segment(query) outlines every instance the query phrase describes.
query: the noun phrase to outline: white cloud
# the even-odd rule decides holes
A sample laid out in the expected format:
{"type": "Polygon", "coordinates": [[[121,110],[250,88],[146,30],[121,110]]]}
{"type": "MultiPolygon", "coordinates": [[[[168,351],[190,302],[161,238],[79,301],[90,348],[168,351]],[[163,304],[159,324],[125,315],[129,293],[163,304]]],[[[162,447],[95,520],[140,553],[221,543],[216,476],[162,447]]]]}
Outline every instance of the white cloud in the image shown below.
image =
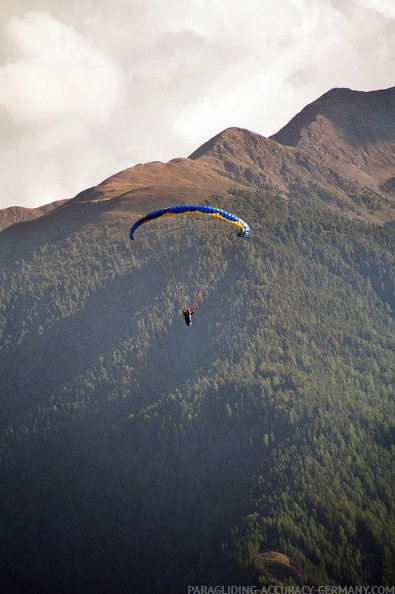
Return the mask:
{"type": "Polygon", "coordinates": [[[0,143],[8,167],[0,175],[0,207],[13,203],[33,204],[70,196],[131,164],[186,155],[227,126],[241,126],[265,135],[273,134],[307,104],[334,86],[368,90],[394,86],[393,67],[395,55],[395,5],[393,0],[307,0],[210,0],[118,0],[116,6],[109,0],[35,0],[36,11],[28,11],[31,0],[20,0],[0,7],[4,29],[0,38],[0,47],[4,60],[0,67],[0,123],[4,131],[0,143]]]}
{"type": "Polygon", "coordinates": [[[368,8],[373,10],[377,12],[386,18],[391,19],[395,19],[395,3],[391,0],[364,0],[364,5],[368,8]]]}
{"type": "Polygon", "coordinates": [[[93,47],[72,28],[52,18],[49,13],[30,11],[21,18],[15,18],[10,21],[7,32],[19,55],[17,59],[4,65],[0,70],[0,104],[16,123],[36,123],[75,119],[87,122],[101,123],[107,121],[114,107],[122,85],[122,79],[119,69],[99,50],[93,47]]]}
{"type": "MultiPolygon", "coordinates": [[[[1,184],[2,190],[12,200],[11,204],[34,205],[68,196],[68,192],[79,191],[75,184],[61,181],[66,163],[72,176],[87,182],[90,177],[76,174],[77,169],[83,167],[82,149],[89,154],[89,145],[97,135],[96,129],[108,123],[122,94],[124,83],[122,70],[98,48],[82,37],[73,27],[53,18],[48,12],[28,11],[20,17],[11,18],[7,25],[6,32],[11,50],[8,61],[0,68],[0,118],[9,133],[1,140],[1,148],[7,156],[9,165],[1,184]],[[75,151],[75,163],[70,157],[70,151],[75,151]]],[[[102,175],[97,170],[98,182],[102,175]]]]}

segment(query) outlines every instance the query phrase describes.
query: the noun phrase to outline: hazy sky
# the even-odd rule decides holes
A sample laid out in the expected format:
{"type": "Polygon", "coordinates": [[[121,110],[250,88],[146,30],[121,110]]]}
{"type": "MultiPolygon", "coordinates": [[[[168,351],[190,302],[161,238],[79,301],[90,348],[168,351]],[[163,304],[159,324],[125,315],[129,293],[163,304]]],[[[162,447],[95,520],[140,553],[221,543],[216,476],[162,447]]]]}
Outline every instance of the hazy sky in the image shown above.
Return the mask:
{"type": "Polygon", "coordinates": [[[1,0],[0,7],[0,177],[0,209],[11,205],[36,206],[69,197],[136,163],[186,157],[208,139],[229,126],[243,127],[266,136],[275,133],[306,105],[333,87],[347,87],[357,90],[384,89],[395,85],[395,0],[114,0],[1,0]]]}

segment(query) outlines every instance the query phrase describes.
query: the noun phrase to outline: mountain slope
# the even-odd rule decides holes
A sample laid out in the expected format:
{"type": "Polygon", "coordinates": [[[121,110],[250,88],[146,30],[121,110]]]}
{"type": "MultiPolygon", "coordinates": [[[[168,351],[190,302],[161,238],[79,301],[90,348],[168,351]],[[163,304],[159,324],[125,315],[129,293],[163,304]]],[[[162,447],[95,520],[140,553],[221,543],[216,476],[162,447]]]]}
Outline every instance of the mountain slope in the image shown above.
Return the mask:
{"type": "Polygon", "coordinates": [[[2,266],[1,304],[1,495],[4,532],[0,564],[8,587],[45,589],[72,591],[107,590],[146,592],[182,592],[188,583],[279,584],[263,554],[270,549],[288,556],[307,584],[390,583],[394,558],[394,460],[393,387],[395,379],[394,322],[394,238],[391,230],[380,230],[327,213],[312,217],[304,208],[292,213],[287,204],[266,190],[257,195],[237,194],[238,207],[248,221],[256,220],[251,235],[230,258],[227,273],[218,276],[198,310],[192,328],[187,328],[167,291],[158,263],[146,257],[141,243],[132,244],[117,221],[85,225],[52,244],[46,243],[10,266],[2,266]]]}
{"type": "Polygon", "coordinates": [[[0,210],[0,231],[15,223],[31,220],[37,218],[59,206],[65,202],[65,200],[59,200],[47,205],[35,208],[27,208],[15,206],[0,210]]]}
{"type": "Polygon", "coordinates": [[[391,190],[395,169],[395,87],[383,91],[357,92],[346,89],[333,89],[307,107],[276,134],[270,138],[287,146],[292,146],[311,154],[315,154],[338,168],[348,165],[353,167],[353,175],[360,180],[362,184],[373,190],[391,190]]]}
{"type": "Polygon", "coordinates": [[[369,221],[379,223],[392,223],[395,218],[395,198],[393,194],[395,167],[395,87],[387,90],[370,93],[334,89],[307,107],[279,132],[268,139],[245,130],[237,129],[228,129],[216,136],[190,155],[191,159],[201,161],[223,171],[233,179],[257,187],[263,187],[268,184],[278,189],[280,195],[285,193],[290,196],[307,195],[353,217],[360,216],[369,221]]]}
{"type": "MultiPolygon", "coordinates": [[[[118,215],[123,212],[131,221],[149,210],[164,207],[177,201],[181,203],[192,201],[197,202],[207,199],[212,193],[226,193],[230,186],[246,187],[245,184],[232,183],[219,172],[203,163],[199,163],[186,159],[178,158],[166,163],[154,162],[136,166],[117,173],[96,186],[85,190],[72,199],[37,209],[18,209],[16,216],[11,216],[10,209],[1,210],[3,228],[19,221],[27,221],[46,214],[45,223],[41,220],[37,225],[55,226],[57,220],[64,218],[65,223],[82,220],[92,212],[96,216],[109,216],[113,210],[118,215]]],[[[16,228],[5,233],[19,233],[16,228]]],[[[27,225],[24,230],[35,227],[27,225]]]]}
{"type": "Polygon", "coordinates": [[[331,122],[334,127],[350,146],[357,148],[365,147],[380,142],[393,142],[395,134],[395,87],[384,90],[367,92],[353,91],[349,89],[332,89],[306,107],[278,132],[270,138],[280,143],[289,146],[305,146],[313,141],[307,132],[314,123],[318,127],[317,118],[320,116],[331,122]]]}
{"type": "Polygon", "coordinates": [[[112,176],[93,188],[88,189],[37,219],[10,226],[0,234],[1,258],[3,262],[18,259],[44,244],[57,242],[88,225],[106,225],[114,221],[123,225],[123,232],[127,235],[135,220],[147,212],[176,203],[195,202],[205,201],[213,194],[218,194],[226,197],[231,187],[246,188],[246,184],[234,182],[203,163],[196,163],[188,159],[175,159],[167,163],[155,162],[133,167],[112,176]]]}
{"type": "MultiPolygon", "coordinates": [[[[391,224],[395,219],[395,130],[395,87],[385,90],[366,93],[344,89],[333,89],[308,106],[281,130],[270,138],[239,128],[230,128],[220,133],[202,145],[187,158],[174,159],[168,163],[154,162],[136,166],[114,175],[97,186],[83,192],[63,206],[62,212],[72,218],[74,209],[79,220],[80,214],[76,209],[89,203],[92,211],[96,205],[100,213],[114,211],[135,217],[151,209],[167,206],[175,202],[193,202],[205,200],[212,194],[226,195],[232,188],[268,188],[276,190],[280,198],[303,199],[307,196],[327,208],[335,209],[352,217],[359,216],[369,221],[381,224],[391,224]]],[[[19,220],[33,219],[58,205],[54,204],[35,209],[19,209],[15,215],[7,209],[0,211],[0,220],[3,228],[19,220]]]]}
{"type": "MultiPolygon", "coordinates": [[[[365,221],[390,219],[390,207],[378,193],[379,212],[368,206],[366,189],[352,174],[349,139],[339,152],[339,129],[333,136],[333,152],[339,156],[339,169],[314,157],[313,140],[308,152],[234,127],[219,134],[188,158],[136,166],[109,178],[35,220],[11,225],[0,233],[0,495],[2,506],[0,572],[4,591],[182,593],[192,584],[254,585],[394,585],[395,554],[395,431],[393,388],[395,381],[395,237],[393,229],[365,221]],[[251,227],[249,238],[237,242],[220,268],[218,251],[213,246],[206,264],[215,271],[188,329],[160,264],[141,241],[127,238],[135,218],[155,207],[196,200],[209,201],[243,217],[251,227]],[[354,179],[352,197],[340,185],[354,179]]],[[[188,228],[188,249],[202,246],[202,234],[188,228]]],[[[191,258],[190,269],[199,272],[199,260],[191,258]]],[[[323,121],[318,117],[311,124],[317,132],[323,121]]],[[[383,150],[382,169],[389,154],[383,150]]]]}

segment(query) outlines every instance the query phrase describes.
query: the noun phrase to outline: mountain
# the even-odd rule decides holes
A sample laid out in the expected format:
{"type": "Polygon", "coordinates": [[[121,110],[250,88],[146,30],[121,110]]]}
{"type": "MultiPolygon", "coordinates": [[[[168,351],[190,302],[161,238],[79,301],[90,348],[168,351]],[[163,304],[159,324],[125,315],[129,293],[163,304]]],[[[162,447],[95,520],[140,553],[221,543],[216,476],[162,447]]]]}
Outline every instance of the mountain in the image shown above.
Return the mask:
{"type": "Polygon", "coordinates": [[[395,423],[392,404],[395,381],[395,246],[393,201],[394,155],[394,89],[364,93],[336,88],[315,101],[270,139],[235,127],[221,132],[186,158],[144,164],[127,169],[30,219],[10,224],[0,232],[0,483],[1,521],[0,577],[2,589],[9,592],[87,592],[180,593],[197,584],[292,586],[394,586],[395,546],[395,423]],[[140,226],[133,243],[128,236],[131,225],[149,210],[186,202],[212,203],[245,219],[252,229],[248,238],[239,238],[233,225],[206,217],[164,217],[153,233],[154,223],[140,226]],[[180,309],[180,288],[189,281],[197,306],[190,329],[185,325],[180,309]],[[175,272],[180,262],[181,277],[176,283],[175,272]]]}
{"type": "Polygon", "coordinates": [[[308,106],[281,130],[269,139],[242,129],[229,129],[214,137],[191,155],[191,159],[202,161],[224,172],[232,178],[252,186],[259,187],[269,184],[278,189],[279,194],[298,192],[307,193],[312,191],[323,197],[330,207],[354,217],[359,216],[369,221],[380,223],[390,223],[395,219],[394,202],[395,140],[395,87],[387,90],[368,93],[358,92],[345,89],[333,89],[308,106]]]}
{"type": "MultiPolygon", "coordinates": [[[[188,159],[178,158],[166,163],[154,162],[136,166],[116,174],[95,187],[80,193],[63,212],[81,203],[112,200],[106,210],[122,210],[121,203],[126,204],[126,213],[130,217],[130,201],[136,214],[171,204],[176,197],[179,202],[204,200],[212,194],[226,193],[231,187],[244,188],[263,188],[267,185],[275,189],[284,199],[291,192],[314,193],[326,202],[329,207],[353,217],[359,216],[368,221],[390,225],[395,219],[394,195],[395,145],[395,87],[383,91],[362,92],[345,89],[333,89],[305,108],[276,134],[269,138],[241,128],[230,128],[220,133],[193,152],[188,159]]],[[[60,204],[54,203],[37,209],[12,208],[0,211],[0,229],[16,222],[37,218],[60,204]]]]}
{"type": "Polygon", "coordinates": [[[65,200],[59,200],[47,205],[41,206],[36,208],[12,207],[0,210],[0,231],[13,224],[16,223],[34,219],[39,217],[48,212],[56,208],[65,202],[65,200]]]}
{"type": "Polygon", "coordinates": [[[362,151],[376,143],[393,145],[395,132],[394,110],[395,106],[395,87],[385,90],[366,92],[358,92],[347,89],[332,89],[317,100],[307,106],[276,134],[274,134],[271,138],[287,146],[302,147],[312,146],[317,135],[313,131],[322,129],[325,120],[336,131],[336,135],[341,138],[351,146],[362,151]]]}
{"type": "Polygon", "coordinates": [[[293,147],[328,165],[330,169],[341,174],[348,186],[360,186],[365,190],[373,192],[380,207],[384,209],[383,202],[387,202],[392,209],[394,197],[395,141],[395,87],[383,91],[357,92],[346,89],[333,89],[305,108],[282,129],[277,134],[273,135],[272,139],[286,146],[293,147]]]}

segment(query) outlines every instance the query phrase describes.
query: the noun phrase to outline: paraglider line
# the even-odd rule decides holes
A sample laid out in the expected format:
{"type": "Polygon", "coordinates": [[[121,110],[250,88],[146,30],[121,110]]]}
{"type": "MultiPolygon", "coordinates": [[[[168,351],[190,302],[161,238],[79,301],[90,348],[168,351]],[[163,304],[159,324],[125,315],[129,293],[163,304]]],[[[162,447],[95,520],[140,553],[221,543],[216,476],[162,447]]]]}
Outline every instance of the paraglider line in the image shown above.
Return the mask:
{"type": "Polygon", "coordinates": [[[202,298],[205,287],[209,285],[214,279],[216,274],[225,260],[226,260],[229,254],[236,244],[238,240],[237,235],[231,243],[229,248],[222,255],[217,261],[217,266],[211,270],[209,269],[206,274],[201,285],[200,291],[196,297],[195,302],[193,308],[195,309],[202,298]]]}
{"type": "Polygon", "coordinates": [[[199,293],[199,282],[201,271],[200,273],[201,269],[202,256],[203,255],[199,254],[197,271],[195,279],[194,296],[194,300],[193,309],[195,309],[197,304],[197,297],[199,293]]]}
{"type": "MultiPolygon", "coordinates": [[[[185,294],[184,296],[185,291],[183,289],[183,285],[179,286],[181,284],[177,280],[176,276],[174,272],[172,264],[168,255],[168,253],[165,247],[159,239],[162,249],[167,261],[168,267],[171,273],[172,280],[174,284],[174,292],[180,304],[181,308],[185,308],[185,294]]],[[[167,268],[163,267],[165,271],[165,273],[167,268]]],[[[171,281],[169,284],[171,285],[171,281]]]]}
{"type": "MultiPolygon", "coordinates": [[[[184,308],[184,301],[181,293],[179,289],[177,281],[175,277],[174,272],[169,259],[166,252],[166,256],[169,268],[171,273],[172,279],[169,279],[168,275],[168,271],[159,257],[152,246],[149,240],[145,239],[146,244],[152,252],[156,260],[164,271],[166,280],[171,287],[174,295],[182,308],[184,308]]],[[[159,239],[159,241],[161,244],[163,250],[163,246],[159,239]]]]}

